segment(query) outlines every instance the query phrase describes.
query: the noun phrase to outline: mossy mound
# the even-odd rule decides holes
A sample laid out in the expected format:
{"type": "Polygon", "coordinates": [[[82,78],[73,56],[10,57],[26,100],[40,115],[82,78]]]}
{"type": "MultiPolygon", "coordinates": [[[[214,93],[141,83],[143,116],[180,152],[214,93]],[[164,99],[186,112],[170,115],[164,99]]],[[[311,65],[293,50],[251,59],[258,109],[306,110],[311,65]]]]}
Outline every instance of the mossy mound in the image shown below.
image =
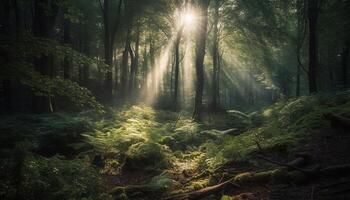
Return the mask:
{"type": "Polygon", "coordinates": [[[235,182],[240,185],[245,186],[264,184],[271,182],[278,183],[302,183],[306,180],[306,176],[302,172],[296,171],[290,171],[280,168],[282,169],[277,169],[263,172],[253,173],[249,172],[238,174],[234,179],[235,182]]]}
{"type": "Polygon", "coordinates": [[[170,150],[166,146],[155,143],[148,143],[140,142],[129,147],[128,152],[127,150],[126,155],[125,162],[123,168],[125,170],[150,170],[165,169],[171,167],[171,161],[170,150]]]}

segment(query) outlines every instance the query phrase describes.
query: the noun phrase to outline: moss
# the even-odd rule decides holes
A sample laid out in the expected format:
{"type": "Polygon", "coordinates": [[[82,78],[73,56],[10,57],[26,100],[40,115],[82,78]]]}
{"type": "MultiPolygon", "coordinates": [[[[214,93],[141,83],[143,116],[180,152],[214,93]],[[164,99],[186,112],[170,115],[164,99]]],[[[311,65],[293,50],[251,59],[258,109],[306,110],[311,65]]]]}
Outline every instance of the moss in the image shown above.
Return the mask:
{"type": "Polygon", "coordinates": [[[243,186],[247,186],[261,184],[272,182],[279,183],[302,183],[306,180],[306,176],[302,172],[294,171],[289,171],[285,169],[281,168],[282,169],[277,169],[263,172],[253,173],[250,172],[242,173],[236,176],[234,180],[238,184],[243,186]]]}
{"type": "Polygon", "coordinates": [[[140,185],[129,185],[124,187],[120,186],[118,186],[114,188],[109,192],[119,197],[121,196],[128,197],[126,198],[134,197],[146,194],[148,195],[151,194],[159,194],[163,192],[171,187],[175,184],[175,181],[164,175],[160,175],[160,176],[153,177],[148,183],[140,185]]]}
{"type": "Polygon", "coordinates": [[[271,177],[274,182],[281,183],[301,183],[305,182],[306,178],[305,174],[301,173],[303,172],[295,171],[288,171],[285,169],[277,169],[279,170],[274,170],[271,177]]]}
{"type": "Polygon", "coordinates": [[[202,189],[209,185],[209,179],[202,179],[204,180],[200,180],[191,182],[191,184],[187,187],[189,191],[190,190],[191,191],[198,190],[202,189]]]}
{"type": "Polygon", "coordinates": [[[223,195],[220,200],[231,200],[231,197],[226,195],[223,195]]]}
{"type": "Polygon", "coordinates": [[[254,173],[249,172],[240,174],[235,177],[234,179],[236,183],[243,186],[250,185],[254,185],[258,184],[265,183],[269,182],[274,171],[272,171],[274,170],[270,171],[254,173]]]}
{"type": "Polygon", "coordinates": [[[124,164],[123,169],[126,170],[140,170],[161,169],[165,169],[171,167],[170,153],[171,153],[169,149],[165,146],[157,143],[144,143],[143,142],[132,145],[126,153],[125,163],[124,164]]]}
{"type": "Polygon", "coordinates": [[[253,174],[249,172],[245,172],[247,173],[242,173],[237,175],[234,179],[235,182],[240,185],[246,185],[250,184],[251,181],[253,177],[253,174]]]}

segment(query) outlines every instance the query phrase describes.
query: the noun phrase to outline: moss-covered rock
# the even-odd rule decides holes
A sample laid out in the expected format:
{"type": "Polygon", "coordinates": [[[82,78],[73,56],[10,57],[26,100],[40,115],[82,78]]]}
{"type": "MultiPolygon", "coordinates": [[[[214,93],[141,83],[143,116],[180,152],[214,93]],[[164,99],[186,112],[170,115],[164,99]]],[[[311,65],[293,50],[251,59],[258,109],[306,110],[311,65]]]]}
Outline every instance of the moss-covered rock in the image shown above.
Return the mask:
{"type": "Polygon", "coordinates": [[[148,143],[140,142],[129,147],[128,152],[127,150],[126,155],[125,162],[123,168],[125,170],[146,170],[161,169],[165,169],[171,167],[171,160],[170,151],[166,146],[158,144],[159,143],[148,143]]]}
{"type": "Polygon", "coordinates": [[[249,172],[238,174],[234,179],[235,182],[240,185],[245,186],[255,185],[267,183],[271,182],[278,183],[301,183],[305,181],[307,177],[306,176],[306,175],[301,172],[297,171],[289,171],[283,168],[279,169],[277,169],[263,172],[253,173],[249,172]]]}

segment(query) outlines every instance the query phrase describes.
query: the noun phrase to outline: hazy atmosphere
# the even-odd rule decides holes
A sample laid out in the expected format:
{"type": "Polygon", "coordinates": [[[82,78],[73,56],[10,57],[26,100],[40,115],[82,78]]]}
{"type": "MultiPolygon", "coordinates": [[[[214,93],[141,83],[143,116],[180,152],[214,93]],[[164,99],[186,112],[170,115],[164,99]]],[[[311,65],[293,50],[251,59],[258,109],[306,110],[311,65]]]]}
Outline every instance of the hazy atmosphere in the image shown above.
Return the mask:
{"type": "Polygon", "coordinates": [[[13,200],[211,200],[350,200],[350,69],[349,65],[350,31],[350,1],[345,0],[109,0],[0,0],[0,199],[13,200]]]}

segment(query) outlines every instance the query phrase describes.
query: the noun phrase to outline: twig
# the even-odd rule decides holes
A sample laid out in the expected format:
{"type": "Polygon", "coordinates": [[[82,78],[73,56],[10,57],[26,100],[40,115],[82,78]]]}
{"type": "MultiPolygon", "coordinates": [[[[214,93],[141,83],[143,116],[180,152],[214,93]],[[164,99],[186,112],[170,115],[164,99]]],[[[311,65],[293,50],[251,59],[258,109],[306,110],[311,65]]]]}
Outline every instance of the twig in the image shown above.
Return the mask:
{"type": "Polygon", "coordinates": [[[271,163],[277,165],[290,168],[295,170],[298,171],[299,171],[305,174],[310,175],[311,172],[307,170],[302,169],[298,167],[284,163],[272,160],[263,156],[259,155],[255,155],[256,157],[260,159],[271,163]]]}
{"type": "Polygon", "coordinates": [[[198,199],[211,193],[213,193],[218,190],[229,184],[230,184],[238,188],[241,188],[241,186],[233,182],[234,178],[232,178],[228,180],[219,184],[201,189],[196,191],[180,194],[175,195],[163,198],[163,200],[167,200],[184,199],[198,199]]]}

